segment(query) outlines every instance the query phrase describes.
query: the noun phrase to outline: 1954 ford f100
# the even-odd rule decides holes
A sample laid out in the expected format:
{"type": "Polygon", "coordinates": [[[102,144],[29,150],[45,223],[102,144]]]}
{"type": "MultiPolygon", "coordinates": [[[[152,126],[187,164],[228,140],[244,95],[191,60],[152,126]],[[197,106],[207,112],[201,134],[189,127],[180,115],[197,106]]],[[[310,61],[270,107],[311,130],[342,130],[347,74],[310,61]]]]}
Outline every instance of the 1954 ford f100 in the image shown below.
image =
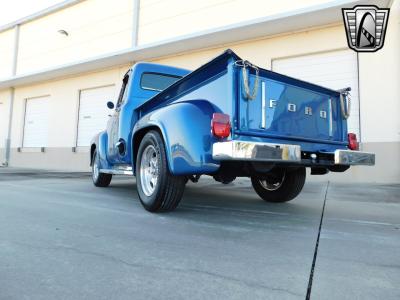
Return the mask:
{"type": "MultiPolygon", "coordinates": [[[[136,175],[138,196],[144,208],[152,212],[175,210],[181,199],[187,180],[196,182],[202,174],[209,175],[221,183],[230,183],[237,177],[250,177],[255,191],[263,200],[274,202],[283,202],[291,200],[299,194],[303,187],[306,175],[305,168],[310,167],[312,175],[321,175],[330,172],[343,172],[353,165],[375,165],[375,154],[358,151],[358,144],[355,134],[347,132],[347,120],[349,108],[348,89],[336,91],[259,68],[240,58],[232,50],[228,50],[193,72],[183,69],[148,63],[137,63],[125,74],[115,110],[108,123],[107,129],[94,137],[90,153],[93,181],[96,186],[105,187],[109,185],[113,174],[136,175]]],[[[114,102],[107,102],[108,107],[114,110],[114,102]]]]}

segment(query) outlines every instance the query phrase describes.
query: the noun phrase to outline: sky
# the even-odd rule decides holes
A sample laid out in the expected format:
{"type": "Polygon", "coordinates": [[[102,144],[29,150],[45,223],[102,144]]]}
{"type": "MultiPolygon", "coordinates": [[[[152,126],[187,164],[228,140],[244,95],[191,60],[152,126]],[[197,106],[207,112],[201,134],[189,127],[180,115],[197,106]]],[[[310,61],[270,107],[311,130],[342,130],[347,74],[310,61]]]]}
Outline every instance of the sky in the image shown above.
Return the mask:
{"type": "Polygon", "coordinates": [[[0,26],[10,23],[16,20],[32,14],[36,12],[56,4],[65,1],[63,0],[0,0],[0,26]]]}

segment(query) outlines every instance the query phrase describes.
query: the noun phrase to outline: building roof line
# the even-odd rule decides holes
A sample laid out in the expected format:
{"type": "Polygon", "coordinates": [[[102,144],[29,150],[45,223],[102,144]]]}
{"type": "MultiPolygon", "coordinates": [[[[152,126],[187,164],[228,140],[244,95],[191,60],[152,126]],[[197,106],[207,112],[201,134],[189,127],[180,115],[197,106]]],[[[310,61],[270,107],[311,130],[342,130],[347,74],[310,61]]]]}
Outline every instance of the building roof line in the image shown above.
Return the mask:
{"type": "MultiPolygon", "coordinates": [[[[217,47],[224,45],[242,41],[274,36],[285,33],[297,32],[307,30],[311,28],[318,28],[332,24],[337,24],[342,21],[341,7],[352,7],[361,2],[358,0],[335,0],[322,5],[314,6],[306,10],[302,9],[225,26],[178,37],[138,46],[133,48],[129,48],[91,58],[41,70],[0,79],[0,89],[41,82],[93,71],[99,70],[143,60],[148,60],[206,48],[217,47]]],[[[373,0],[362,0],[363,5],[373,3],[373,0]]],[[[389,4],[389,0],[383,1],[381,5],[383,8],[389,4]]]]}
{"type": "Polygon", "coordinates": [[[37,12],[16,20],[7,24],[0,26],[0,33],[6,31],[15,27],[15,26],[24,24],[39,18],[41,18],[50,14],[54,13],[58,11],[77,4],[87,0],[66,0],[64,1],[44,9],[37,12]]]}

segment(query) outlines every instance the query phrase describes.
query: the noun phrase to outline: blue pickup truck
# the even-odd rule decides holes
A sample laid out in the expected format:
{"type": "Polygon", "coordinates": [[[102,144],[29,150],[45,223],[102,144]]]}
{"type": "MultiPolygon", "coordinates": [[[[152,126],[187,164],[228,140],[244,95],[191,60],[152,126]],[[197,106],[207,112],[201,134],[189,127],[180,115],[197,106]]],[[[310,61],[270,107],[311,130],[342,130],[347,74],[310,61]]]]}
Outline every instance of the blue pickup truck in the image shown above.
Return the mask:
{"type": "Polygon", "coordinates": [[[346,132],[349,109],[348,89],[337,91],[260,68],[242,59],[231,50],[226,51],[192,72],[184,69],[149,63],[136,63],[124,76],[120,93],[116,104],[108,101],[107,106],[114,111],[108,122],[107,129],[95,136],[91,143],[90,160],[92,168],[92,178],[95,186],[104,187],[109,186],[113,174],[136,175],[138,195],[144,208],[150,212],[171,211],[178,206],[188,179],[196,183],[201,175],[207,175],[224,184],[230,183],[238,177],[250,177],[255,191],[264,201],[283,202],[294,199],[301,191],[305,182],[306,168],[311,168],[311,175],[322,175],[330,172],[344,172],[352,165],[375,165],[375,154],[358,151],[358,143],[355,134],[346,132]]]}

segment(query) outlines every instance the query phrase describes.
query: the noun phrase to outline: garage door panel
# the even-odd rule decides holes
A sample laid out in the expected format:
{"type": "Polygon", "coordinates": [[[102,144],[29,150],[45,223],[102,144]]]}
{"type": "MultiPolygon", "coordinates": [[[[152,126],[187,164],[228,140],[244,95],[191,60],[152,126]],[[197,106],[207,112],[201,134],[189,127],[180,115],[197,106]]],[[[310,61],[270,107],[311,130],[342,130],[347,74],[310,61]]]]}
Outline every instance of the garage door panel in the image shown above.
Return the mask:
{"type": "Polygon", "coordinates": [[[89,146],[90,142],[94,135],[106,128],[108,119],[108,115],[112,113],[107,107],[106,102],[115,100],[115,86],[108,86],[92,89],[82,90],[80,94],[79,115],[78,131],[77,146],[89,146]]]}
{"type": "Polygon", "coordinates": [[[49,104],[49,98],[51,98],[47,96],[45,97],[31,98],[26,100],[25,119],[24,126],[23,147],[47,147],[48,143],[48,126],[49,104]]]}
{"type": "Polygon", "coordinates": [[[354,62],[353,57],[357,54],[352,53],[348,50],[341,50],[339,51],[335,51],[317,54],[304,55],[281,59],[279,59],[281,65],[289,65],[294,66],[303,65],[308,66],[310,63],[310,57],[312,57],[312,65],[321,64],[327,64],[340,61],[340,62],[347,61],[352,63],[354,62]]]}
{"type": "MultiPolygon", "coordinates": [[[[276,68],[279,63],[279,68],[281,69],[304,68],[298,71],[305,73],[310,73],[314,70],[317,70],[322,73],[336,73],[338,69],[342,70],[346,73],[352,74],[351,69],[355,64],[350,60],[336,60],[329,62],[325,62],[321,63],[313,61],[311,66],[309,62],[305,62],[300,64],[298,63],[294,63],[280,64],[278,60],[274,62],[276,68]],[[329,69],[321,69],[321,66],[329,66],[329,69]],[[338,63],[340,65],[334,65],[338,63]]],[[[290,58],[288,59],[292,60],[295,58],[290,58]]]]}
{"type": "Polygon", "coordinates": [[[358,71],[357,54],[349,50],[342,50],[325,53],[286,58],[274,60],[272,64],[273,71],[280,73],[306,81],[324,86],[335,90],[348,87],[351,87],[351,114],[348,120],[348,132],[354,132],[360,137],[359,122],[359,104],[358,81],[358,71]]]}

